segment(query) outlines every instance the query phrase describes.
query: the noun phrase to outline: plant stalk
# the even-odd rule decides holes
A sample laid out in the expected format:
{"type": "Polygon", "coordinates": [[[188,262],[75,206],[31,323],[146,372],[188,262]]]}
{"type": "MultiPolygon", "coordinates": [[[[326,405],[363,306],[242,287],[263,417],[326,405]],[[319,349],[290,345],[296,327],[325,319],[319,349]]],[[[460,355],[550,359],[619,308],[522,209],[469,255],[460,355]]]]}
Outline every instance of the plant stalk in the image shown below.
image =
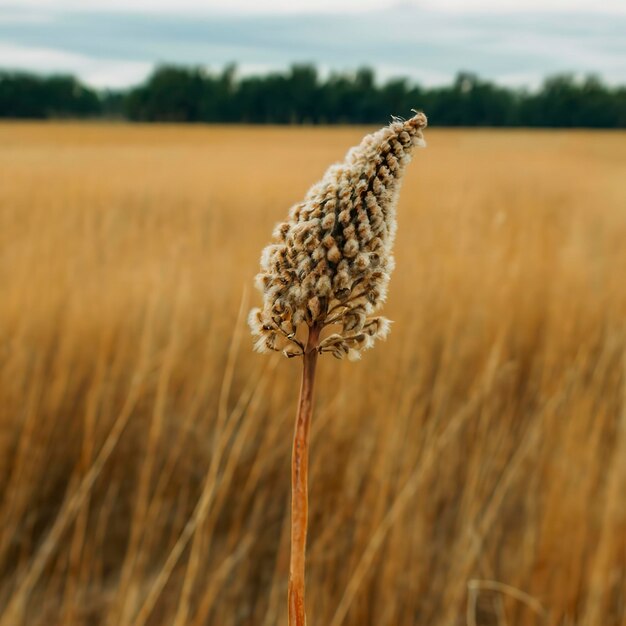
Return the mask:
{"type": "Polygon", "coordinates": [[[318,353],[317,349],[321,327],[313,324],[309,329],[309,334],[303,357],[302,380],[294,433],[292,453],[292,483],[290,572],[288,592],[289,626],[306,626],[305,603],[305,558],[308,514],[308,465],[310,424],[312,415],[315,374],[318,353]]]}

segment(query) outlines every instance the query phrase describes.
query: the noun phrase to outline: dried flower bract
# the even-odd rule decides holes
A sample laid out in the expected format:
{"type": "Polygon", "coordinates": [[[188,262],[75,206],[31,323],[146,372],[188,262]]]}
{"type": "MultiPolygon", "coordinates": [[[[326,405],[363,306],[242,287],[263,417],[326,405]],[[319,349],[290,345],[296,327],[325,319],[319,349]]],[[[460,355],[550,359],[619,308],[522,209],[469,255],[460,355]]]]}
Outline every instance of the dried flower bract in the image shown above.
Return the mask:
{"type": "Polygon", "coordinates": [[[417,113],[407,121],[396,119],[388,126],[364,138],[360,145],[351,149],[343,162],[331,166],[320,181],[309,190],[303,202],[291,207],[287,221],[278,225],[274,233],[275,242],[264,249],[257,284],[264,297],[263,308],[251,311],[249,321],[259,351],[278,350],[289,356],[301,355],[304,347],[296,337],[298,326],[303,323],[321,328],[332,326],[332,333],[322,339],[317,347],[319,352],[329,352],[338,358],[359,358],[361,351],[372,346],[376,338],[384,338],[389,331],[389,321],[381,317],[372,317],[384,302],[394,261],[392,251],[396,228],[396,205],[401,179],[415,147],[424,145],[422,130],[428,124],[424,113],[417,113]]]}

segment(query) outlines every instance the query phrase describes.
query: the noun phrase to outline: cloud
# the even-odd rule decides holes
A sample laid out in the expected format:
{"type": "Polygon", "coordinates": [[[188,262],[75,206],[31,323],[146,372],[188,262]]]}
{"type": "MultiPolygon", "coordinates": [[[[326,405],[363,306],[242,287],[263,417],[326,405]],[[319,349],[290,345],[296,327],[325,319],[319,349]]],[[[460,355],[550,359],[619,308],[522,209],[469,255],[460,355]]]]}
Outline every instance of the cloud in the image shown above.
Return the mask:
{"type": "MultiPolygon", "coordinates": [[[[459,69],[474,71],[490,79],[534,86],[546,75],[561,72],[598,73],[612,82],[626,82],[626,15],[551,15],[530,12],[511,14],[446,13],[406,8],[357,14],[263,15],[196,15],[108,11],[96,12],[51,12],[36,19],[9,22],[0,20],[0,41],[5,41],[1,63],[39,71],[72,71],[91,84],[119,86],[140,80],[158,62],[203,65],[217,70],[233,61],[246,73],[285,68],[295,62],[310,62],[328,70],[350,70],[367,64],[377,70],[380,77],[405,76],[428,85],[448,82],[459,69]]],[[[24,8],[5,15],[24,15],[24,8]]]]}
{"type": "Polygon", "coordinates": [[[587,0],[400,0],[399,4],[405,6],[410,5],[418,8],[461,13],[473,12],[484,13],[518,13],[523,12],[560,13],[566,16],[573,13],[597,14],[626,13],[626,6],[623,0],[602,0],[602,2],[591,3],[587,0]]]}
{"type": "Polygon", "coordinates": [[[180,15],[184,13],[205,13],[220,14],[231,13],[278,14],[364,12],[395,8],[412,7],[424,10],[434,10],[460,13],[475,12],[493,13],[514,12],[558,12],[565,14],[576,12],[605,14],[612,13],[626,14],[626,3],[622,0],[604,0],[592,4],[587,0],[262,0],[229,0],[226,9],[223,0],[134,0],[130,2],[126,0],[63,0],[20,0],[19,7],[24,8],[60,11],[120,11],[133,13],[142,12],[172,12],[180,15]]]}
{"type": "Polygon", "coordinates": [[[226,9],[223,0],[134,0],[130,3],[126,0],[68,0],[21,0],[19,7],[57,11],[79,10],[84,12],[95,11],[118,11],[132,13],[175,13],[179,15],[184,13],[201,14],[231,14],[235,13],[272,14],[322,13],[359,12],[387,9],[394,4],[394,0],[264,0],[260,3],[256,0],[229,0],[226,9]]]}
{"type": "Polygon", "coordinates": [[[16,45],[0,43],[0,59],[10,60],[4,67],[8,69],[34,71],[46,73],[71,73],[81,77],[87,84],[98,87],[121,88],[140,82],[146,78],[152,68],[152,63],[101,58],[96,58],[55,49],[39,47],[27,47],[16,45]]]}

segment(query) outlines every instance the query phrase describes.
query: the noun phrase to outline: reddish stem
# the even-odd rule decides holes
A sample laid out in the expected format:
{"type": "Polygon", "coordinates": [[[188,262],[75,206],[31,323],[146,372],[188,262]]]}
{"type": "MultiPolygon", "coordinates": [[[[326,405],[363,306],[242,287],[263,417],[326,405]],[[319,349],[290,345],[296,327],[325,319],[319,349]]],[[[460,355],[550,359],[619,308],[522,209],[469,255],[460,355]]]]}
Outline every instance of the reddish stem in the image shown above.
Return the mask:
{"type": "Polygon", "coordinates": [[[289,626],[306,626],[305,605],[305,558],[308,512],[308,471],[309,435],[313,404],[313,395],[316,365],[318,354],[317,349],[321,328],[315,325],[309,328],[309,334],[303,357],[303,368],[299,402],[294,433],[292,456],[292,494],[291,517],[291,551],[288,599],[289,613],[289,626]]]}

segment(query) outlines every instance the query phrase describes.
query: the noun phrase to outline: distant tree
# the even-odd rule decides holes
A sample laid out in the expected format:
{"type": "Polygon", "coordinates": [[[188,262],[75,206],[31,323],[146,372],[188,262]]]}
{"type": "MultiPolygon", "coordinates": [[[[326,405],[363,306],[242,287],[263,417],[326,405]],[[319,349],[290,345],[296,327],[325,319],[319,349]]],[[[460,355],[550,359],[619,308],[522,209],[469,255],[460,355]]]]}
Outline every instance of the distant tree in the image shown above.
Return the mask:
{"type": "Polygon", "coordinates": [[[237,103],[236,92],[237,88],[236,73],[236,66],[233,64],[228,64],[223,70],[221,74],[215,81],[217,87],[215,95],[216,104],[215,109],[215,119],[209,121],[237,122],[241,119],[237,103]]]}
{"type": "Polygon", "coordinates": [[[144,121],[181,122],[196,122],[206,120],[208,106],[204,70],[200,68],[188,68],[172,66],[163,66],[156,69],[144,85],[131,90],[127,97],[126,106],[126,113],[130,119],[144,121]]]}
{"type": "Polygon", "coordinates": [[[113,90],[103,90],[100,95],[101,109],[103,117],[110,119],[123,119],[125,116],[125,110],[127,94],[125,91],[113,90]]]}
{"type": "Polygon", "coordinates": [[[71,76],[53,76],[44,80],[41,89],[43,98],[46,103],[45,107],[47,117],[84,117],[99,114],[101,109],[98,95],[92,90],[80,84],[77,79],[71,76]]]}
{"type": "Polygon", "coordinates": [[[318,123],[320,119],[320,110],[318,98],[318,80],[317,71],[315,67],[311,65],[294,65],[291,69],[288,78],[288,86],[290,110],[290,121],[293,123],[318,123]]]}
{"type": "Polygon", "coordinates": [[[467,72],[461,72],[457,76],[453,84],[449,87],[436,88],[428,91],[424,96],[424,107],[439,124],[453,126],[500,126],[515,125],[518,114],[518,98],[516,94],[508,90],[496,86],[489,82],[480,80],[475,74],[467,72]]]}
{"type": "Polygon", "coordinates": [[[219,73],[212,73],[203,67],[184,67],[169,65],[158,67],[143,84],[125,91],[95,91],[83,85],[71,76],[41,77],[26,73],[0,72],[0,117],[48,118],[101,116],[153,122],[229,122],[291,124],[375,124],[384,123],[392,115],[408,115],[412,108],[426,110],[432,125],[453,126],[513,126],[626,128],[626,87],[609,88],[597,77],[592,75],[580,80],[568,74],[549,77],[537,92],[502,88],[469,72],[460,72],[451,85],[427,89],[411,84],[405,79],[394,79],[379,85],[372,68],[362,67],[354,72],[334,73],[324,80],[320,78],[314,65],[296,63],[288,71],[238,78],[235,65],[228,65],[219,73]]]}
{"type": "Polygon", "coordinates": [[[415,94],[410,96],[410,89],[405,78],[389,80],[380,90],[380,109],[377,115],[385,117],[390,113],[401,115],[407,115],[412,108],[420,107],[422,106],[415,94]]]}
{"type": "Polygon", "coordinates": [[[82,85],[73,76],[62,76],[40,77],[24,73],[17,73],[1,72],[0,77],[0,117],[30,118],[77,117],[95,116],[101,113],[101,103],[96,92],[82,85]]]}
{"type": "Polygon", "coordinates": [[[611,127],[624,126],[623,119],[625,112],[624,99],[620,97],[619,90],[613,92],[605,87],[598,77],[591,75],[579,82],[569,73],[548,78],[540,91],[527,97],[523,105],[522,121],[530,126],[585,127],[611,127]]]}

